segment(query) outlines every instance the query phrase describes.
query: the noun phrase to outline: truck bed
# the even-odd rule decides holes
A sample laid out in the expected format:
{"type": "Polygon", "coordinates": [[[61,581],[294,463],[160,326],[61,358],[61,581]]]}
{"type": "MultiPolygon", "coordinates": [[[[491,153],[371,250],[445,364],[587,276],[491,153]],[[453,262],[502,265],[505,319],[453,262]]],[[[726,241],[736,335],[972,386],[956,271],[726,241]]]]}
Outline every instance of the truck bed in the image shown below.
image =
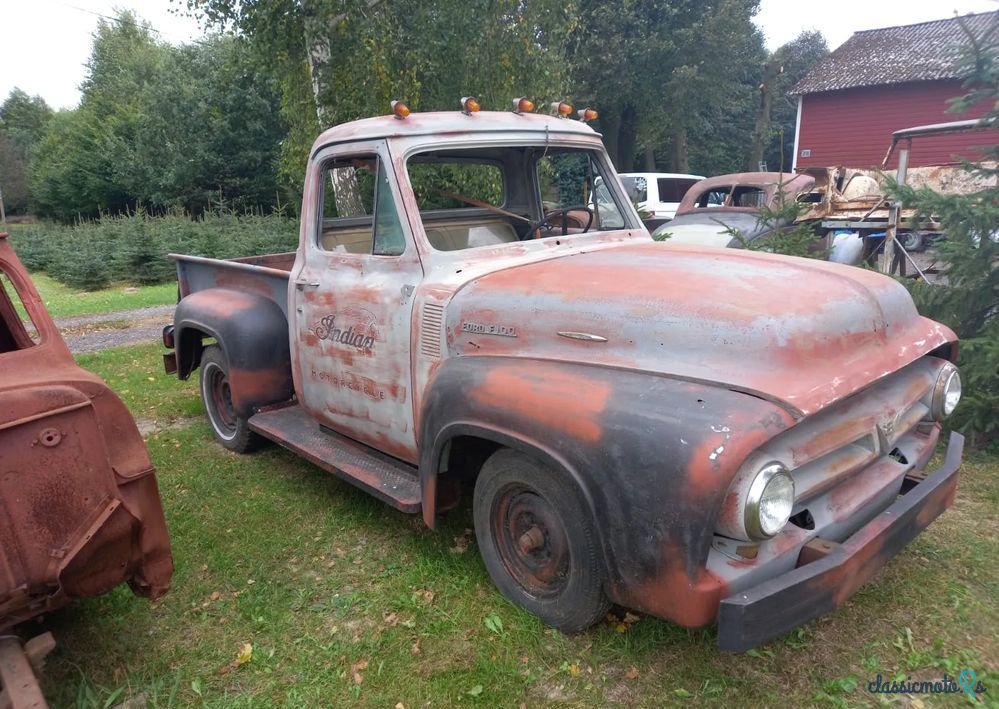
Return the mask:
{"type": "Polygon", "coordinates": [[[231,259],[218,259],[178,254],[168,255],[177,262],[178,283],[181,297],[210,288],[225,288],[256,293],[267,297],[276,302],[287,318],[288,283],[296,252],[289,252],[231,259]]]}

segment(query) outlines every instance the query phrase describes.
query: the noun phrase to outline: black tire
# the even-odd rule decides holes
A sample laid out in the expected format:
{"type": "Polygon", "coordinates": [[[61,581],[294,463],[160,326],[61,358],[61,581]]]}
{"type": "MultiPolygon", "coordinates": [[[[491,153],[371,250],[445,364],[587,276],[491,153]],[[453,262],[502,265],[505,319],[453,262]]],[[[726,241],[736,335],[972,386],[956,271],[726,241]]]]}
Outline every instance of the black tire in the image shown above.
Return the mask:
{"type": "Polygon", "coordinates": [[[475,484],[473,507],[475,532],[481,555],[492,580],[507,599],[538,616],[547,624],[567,633],[579,632],[602,619],[611,605],[604,594],[605,572],[591,516],[575,483],[563,470],[550,468],[525,455],[509,449],[500,449],[485,462],[475,484]]]}
{"type": "Polygon", "coordinates": [[[201,395],[209,422],[217,441],[226,448],[238,453],[248,453],[260,447],[264,439],[249,429],[247,419],[239,416],[233,411],[228,375],[229,369],[227,361],[220,347],[216,345],[210,345],[203,350],[200,366],[200,383],[201,395]]]}
{"type": "Polygon", "coordinates": [[[917,232],[903,232],[898,235],[898,239],[903,248],[910,253],[920,252],[925,250],[925,240],[922,234],[917,232]]]}

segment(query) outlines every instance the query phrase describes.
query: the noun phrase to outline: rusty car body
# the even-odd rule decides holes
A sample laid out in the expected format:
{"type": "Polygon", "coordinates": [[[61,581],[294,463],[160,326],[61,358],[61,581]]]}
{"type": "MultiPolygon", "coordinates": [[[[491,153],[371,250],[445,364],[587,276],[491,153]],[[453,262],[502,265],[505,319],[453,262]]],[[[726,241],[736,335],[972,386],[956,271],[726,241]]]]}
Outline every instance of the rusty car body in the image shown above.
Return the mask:
{"type": "MultiPolygon", "coordinates": [[[[155,598],[167,591],[173,568],[166,527],[153,468],[144,443],[128,409],[100,378],[78,367],[5,234],[0,235],[0,633],[6,634],[17,624],[81,598],[99,595],[126,581],[137,595],[155,598]]],[[[4,634],[0,640],[0,707],[43,706],[30,661],[44,654],[45,641],[30,643],[24,650],[16,638],[4,634]]]]}
{"type": "MultiPolygon", "coordinates": [[[[839,167],[804,168],[795,173],[747,172],[707,178],[691,187],[677,211],[675,219],[652,230],[655,239],[702,246],[742,248],[751,242],[765,238],[784,225],[803,224],[813,228],[819,246],[831,252],[838,237],[853,236],[861,246],[851,250],[858,257],[840,262],[858,263],[877,254],[884,241],[885,232],[892,227],[892,211],[897,205],[884,193],[882,170],[839,167]],[[797,202],[800,206],[798,215],[792,220],[759,220],[760,206],[779,211],[781,198],[797,202]]],[[[948,193],[964,193],[983,186],[983,179],[955,165],[914,168],[908,171],[908,183],[948,193]]],[[[941,224],[935,219],[925,219],[917,223],[915,209],[902,207],[896,215],[898,242],[908,253],[925,250],[941,233],[941,224]]],[[[930,127],[943,130],[952,125],[965,129],[981,127],[976,120],[930,127]]]]}
{"type": "Polygon", "coordinates": [[[671,243],[716,247],[743,248],[750,242],[766,237],[785,223],[762,222],[759,217],[761,207],[779,211],[781,200],[794,201],[798,196],[811,190],[815,179],[810,175],[770,172],[747,172],[717,176],[702,180],[692,186],[684,196],[673,220],[657,228],[653,233],[655,240],[668,239],[671,243]],[[732,232],[738,232],[741,239],[732,232]]]}
{"type": "Polygon", "coordinates": [[[166,369],[186,379],[200,367],[202,397],[217,440],[231,450],[248,451],[267,438],[434,527],[439,514],[470,492],[479,551],[500,592],[563,631],[578,631],[601,619],[612,601],[692,628],[719,622],[719,645],[743,651],[838,606],[953,502],[963,441],[952,433],[942,466],[928,473],[944,419],[960,397],[956,338],[948,328],[920,316],[903,286],[881,275],[836,264],[750,252],[653,243],[617,179],[597,133],[580,122],[539,115],[482,111],[368,119],[333,127],[316,139],[308,166],[298,252],[231,261],[176,255],[182,300],[164,335],[166,369]]]}

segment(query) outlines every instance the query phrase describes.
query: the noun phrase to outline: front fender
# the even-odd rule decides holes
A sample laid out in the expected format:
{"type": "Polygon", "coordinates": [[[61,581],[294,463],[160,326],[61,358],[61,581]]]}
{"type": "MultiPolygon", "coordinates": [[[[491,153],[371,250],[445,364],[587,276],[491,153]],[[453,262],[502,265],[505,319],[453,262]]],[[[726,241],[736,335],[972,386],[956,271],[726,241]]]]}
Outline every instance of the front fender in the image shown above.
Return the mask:
{"type": "Polygon", "coordinates": [[[691,589],[714,585],[720,601],[724,582],[710,577],[704,567],[721,503],[740,465],[754,449],[792,424],[792,416],[775,405],[750,395],[638,371],[583,364],[500,357],[458,357],[443,362],[429,386],[421,419],[423,490],[433,490],[442,452],[451,436],[474,427],[511,440],[571,472],[588,502],[604,554],[610,585],[607,592],[615,602],[689,625],[712,623],[718,606],[684,607],[683,598],[691,589]]]}
{"type": "Polygon", "coordinates": [[[229,369],[229,379],[234,407],[238,415],[248,418],[256,407],[287,400],[293,396],[288,321],[280,307],[270,299],[256,294],[222,288],[212,288],[190,294],[180,301],[175,312],[175,333],[177,352],[178,376],[185,380],[200,363],[203,337],[214,337],[225,355],[229,369]]]}

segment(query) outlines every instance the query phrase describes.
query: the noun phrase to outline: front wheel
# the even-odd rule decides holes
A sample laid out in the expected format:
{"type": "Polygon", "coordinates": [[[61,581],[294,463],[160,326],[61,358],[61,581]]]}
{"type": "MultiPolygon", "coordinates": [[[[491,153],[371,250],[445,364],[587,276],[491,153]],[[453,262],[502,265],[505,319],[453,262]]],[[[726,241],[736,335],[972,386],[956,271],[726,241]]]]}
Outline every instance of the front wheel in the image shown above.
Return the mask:
{"type": "Polygon", "coordinates": [[[516,451],[502,448],[486,461],[476,482],[473,505],[474,525],[480,553],[492,579],[503,595],[516,604],[537,615],[547,624],[568,633],[581,631],[603,618],[610,605],[603,590],[605,573],[591,516],[574,481],[564,471],[547,467],[516,451]]]}
{"type": "Polygon", "coordinates": [[[218,442],[228,449],[240,453],[250,452],[260,446],[262,439],[249,428],[247,419],[237,415],[233,406],[228,363],[219,345],[210,345],[203,350],[200,366],[200,382],[201,394],[208,419],[218,442]]]}

